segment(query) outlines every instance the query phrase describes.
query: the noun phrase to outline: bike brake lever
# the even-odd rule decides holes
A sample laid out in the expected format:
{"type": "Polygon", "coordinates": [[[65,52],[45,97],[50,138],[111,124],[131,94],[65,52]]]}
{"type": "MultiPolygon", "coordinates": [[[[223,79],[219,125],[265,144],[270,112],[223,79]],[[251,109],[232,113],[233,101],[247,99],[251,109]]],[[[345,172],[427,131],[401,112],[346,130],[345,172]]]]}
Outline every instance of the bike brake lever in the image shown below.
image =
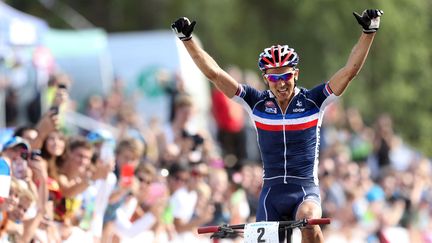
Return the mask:
{"type": "Polygon", "coordinates": [[[224,225],[220,227],[220,231],[213,233],[210,237],[211,239],[216,238],[214,239],[229,238],[234,238],[238,236],[238,232],[234,231],[232,228],[228,227],[225,225],[224,225]]]}

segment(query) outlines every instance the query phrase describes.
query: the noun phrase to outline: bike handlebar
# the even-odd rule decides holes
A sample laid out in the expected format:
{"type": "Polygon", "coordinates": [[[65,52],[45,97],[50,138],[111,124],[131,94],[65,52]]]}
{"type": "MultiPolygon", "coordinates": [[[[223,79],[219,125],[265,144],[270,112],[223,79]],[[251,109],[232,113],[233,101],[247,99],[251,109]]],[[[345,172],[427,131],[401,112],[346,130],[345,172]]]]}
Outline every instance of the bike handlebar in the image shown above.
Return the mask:
{"type": "Polygon", "coordinates": [[[330,218],[321,218],[319,219],[306,219],[307,225],[319,225],[330,224],[331,220],[330,218]]]}
{"type": "MultiPolygon", "coordinates": [[[[279,224],[279,228],[289,227],[293,228],[298,227],[303,227],[307,225],[319,225],[330,224],[332,219],[328,218],[318,218],[316,219],[308,219],[289,221],[280,221],[279,224]]],[[[236,230],[245,228],[245,224],[240,224],[239,225],[235,225],[213,226],[207,226],[199,227],[197,231],[198,231],[198,234],[214,233],[222,231],[226,231],[227,229],[232,230],[236,230]]]]}
{"type": "Polygon", "coordinates": [[[214,233],[219,231],[220,230],[220,226],[202,226],[204,227],[199,227],[198,230],[198,234],[214,233]]]}

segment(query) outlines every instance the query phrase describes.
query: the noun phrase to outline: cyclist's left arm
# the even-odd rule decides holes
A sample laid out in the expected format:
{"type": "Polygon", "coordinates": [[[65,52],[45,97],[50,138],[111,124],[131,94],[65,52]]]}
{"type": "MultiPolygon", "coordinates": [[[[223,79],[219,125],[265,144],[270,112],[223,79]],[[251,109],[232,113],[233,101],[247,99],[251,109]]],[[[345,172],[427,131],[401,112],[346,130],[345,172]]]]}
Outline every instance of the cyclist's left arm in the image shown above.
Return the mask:
{"type": "Polygon", "coordinates": [[[329,85],[334,94],[338,96],[342,94],[347,87],[349,83],[360,71],[365,61],[367,56],[374,37],[375,33],[368,34],[362,33],[357,44],[353,48],[351,53],[345,66],[339,70],[330,78],[329,85]]]}
{"type": "Polygon", "coordinates": [[[363,28],[363,32],[359,39],[357,43],[352,50],[347,62],[346,65],[337,72],[330,78],[329,85],[334,94],[338,96],[342,94],[347,87],[349,83],[360,71],[365,61],[369,51],[375,35],[379,27],[380,17],[384,12],[378,9],[367,9],[360,15],[356,13],[353,13],[357,21],[363,28]]]}

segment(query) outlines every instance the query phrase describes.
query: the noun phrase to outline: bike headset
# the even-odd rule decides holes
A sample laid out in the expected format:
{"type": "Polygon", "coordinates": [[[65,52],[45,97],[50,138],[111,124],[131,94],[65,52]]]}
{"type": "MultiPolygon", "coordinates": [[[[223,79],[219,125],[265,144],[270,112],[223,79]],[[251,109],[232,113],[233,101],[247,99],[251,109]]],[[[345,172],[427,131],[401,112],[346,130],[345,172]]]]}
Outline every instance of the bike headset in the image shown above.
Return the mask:
{"type": "MultiPolygon", "coordinates": [[[[295,50],[287,45],[274,45],[266,49],[259,55],[258,62],[258,66],[263,73],[268,69],[280,67],[284,67],[286,66],[295,68],[299,61],[299,57],[295,50]]],[[[297,83],[297,77],[294,82],[297,83]]]]}

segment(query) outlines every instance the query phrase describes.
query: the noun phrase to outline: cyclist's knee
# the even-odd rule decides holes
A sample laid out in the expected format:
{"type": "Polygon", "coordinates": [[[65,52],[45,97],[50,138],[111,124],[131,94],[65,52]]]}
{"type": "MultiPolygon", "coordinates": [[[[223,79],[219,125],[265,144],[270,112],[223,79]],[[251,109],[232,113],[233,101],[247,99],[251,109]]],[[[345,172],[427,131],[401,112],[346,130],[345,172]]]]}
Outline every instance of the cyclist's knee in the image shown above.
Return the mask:
{"type": "Polygon", "coordinates": [[[299,207],[297,210],[296,215],[296,219],[302,219],[321,218],[322,212],[320,205],[313,201],[304,201],[299,207]]]}

